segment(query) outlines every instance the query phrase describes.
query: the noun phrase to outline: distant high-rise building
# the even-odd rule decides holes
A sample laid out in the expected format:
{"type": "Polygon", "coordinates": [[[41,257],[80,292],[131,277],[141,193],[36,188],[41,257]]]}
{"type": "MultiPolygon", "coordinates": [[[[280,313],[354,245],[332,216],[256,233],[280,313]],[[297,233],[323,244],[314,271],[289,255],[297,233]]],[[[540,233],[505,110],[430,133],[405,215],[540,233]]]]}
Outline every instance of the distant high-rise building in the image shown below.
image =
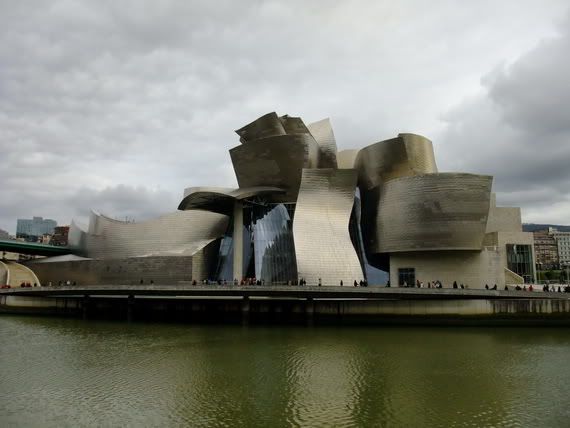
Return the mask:
{"type": "Polygon", "coordinates": [[[2,229],[0,229],[0,239],[9,239],[10,237],[9,233],[2,229]]]}
{"type": "Polygon", "coordinates": [[[558,249],[558,253],[560,265],[565,266],[570,265],[570,232],[562,232],[554,228],[549,228],[549,234],[555,238],[557,242],[558,249]]]}
{"type": "Polygon", "coordinates": [[[44,219],[41,217],[34,217],[31,219],[18,219],[17,222],[16,238],[22,238],[29,241],[37,241],[42,235],[49,234],[53,234],[54,229],[57,225],[57,221],[50,219],[44,219]]]}
{"type": "Polygon", "coordinates": [[[559,265],[559,259],[558,244],[556,238],[547,230],[533,231],[534,244],[536,260],[539,269],[542,270],[556,269],[559,265]]]}

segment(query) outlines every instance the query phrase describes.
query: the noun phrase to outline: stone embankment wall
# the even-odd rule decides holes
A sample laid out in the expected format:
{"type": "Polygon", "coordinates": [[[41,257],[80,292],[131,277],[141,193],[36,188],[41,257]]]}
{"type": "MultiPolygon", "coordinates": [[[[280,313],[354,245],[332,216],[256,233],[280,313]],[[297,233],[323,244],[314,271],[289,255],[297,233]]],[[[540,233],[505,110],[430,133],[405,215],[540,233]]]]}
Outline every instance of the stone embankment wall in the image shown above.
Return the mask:
{"type": "Polygon", "coordinates": [[[104,317],[107,312],[114,317],[125,318],[125,308],[129,307],[129,320],[133,313],[137,319],[160,319],[172,316],[178,319],[198,320],[202,319],[219,320],[240,320],[246,309],[248,320],[290,322],[310,319],[311,323],[330,322],[360,322],[383,324],[397,323],[432,324],[511,324],[523,323],[527,325],[549,323],[570,325],[570,299],[485,299],[455,300],[384,300],[380,299],[344,300],[273,299],[211,298],[171,298],[155,299],[151,298],[137,299],[95,297],[87,299],[81,297],[57,298],[27,297],[3,295],[0,299],[0,310],[7,312],[30,312],[59,314],[82,313],[94,317],[104,317]],[[89,310],[84,309],[84,305],[89,305],[89,310]]]}
{"type": "Polygon", "coordinates": [[[62,281],[75,282],[79,285],[118,284],[139,284],[142,278],[144,284],[149,284],[151,280],[156,284],[170,284],[182,281],[192,281],[193,275],[198,275],[198,280],[203,275],[200,271],[198,257],[187,256],[189,257],[144,257],[104,260],[93,259],[68,261],[55,263],[43,262],[29,263],[28,267],[33,270],[44,286],[50,282],[55,285],[62,281]]]}

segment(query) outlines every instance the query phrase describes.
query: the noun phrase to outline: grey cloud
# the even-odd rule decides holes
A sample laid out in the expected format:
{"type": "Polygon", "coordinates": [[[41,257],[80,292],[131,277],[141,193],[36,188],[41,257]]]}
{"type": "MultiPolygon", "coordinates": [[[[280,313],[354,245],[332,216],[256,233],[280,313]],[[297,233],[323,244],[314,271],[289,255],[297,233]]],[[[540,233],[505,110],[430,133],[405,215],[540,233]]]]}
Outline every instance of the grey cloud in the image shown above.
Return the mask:
{"type": "MultiPolygon", "coordinates": [[[[552,20],[568,7],[564,0],[542,2],[511,0],[498,3],[488,0],[465,4],[444,0],[434,5],[425,2],[327,1],[145,1],[55,1],[45,2],[0,0],[0,171],[3,175],[0,190],[0,227],[14,232],[16,216],[51,215],[64,223],[89,201],[77,197],[83,188],[117,201],[109,190],[122,185],[146,195],[138,206],[165,204],[166,198],[147,189],[163,189],[176,199],[185,187],[196,185],[236,186],[227,150],[239,143],[232,130],[271,110],[298,115],[311,121],[330,116],[340,148],[360,147],[407,130],[428,135],[440,126],[437,116],[461,95],[479,85],[479,76],[503,58],[510,58],[552,31],[552,20]]],[[[125,208],[116,209],[100,201],[109,215],[123,215],[125,208]]]]}
{"type": "Polygon", "coordinates": [[[76,217],[85,220],[93,210],[114,218],[121,219],[126,218],[137,221],[145,220],[156,217],[162,214],[176,210],[178,201],[176,197],[169,192],[161,190],[152,190],[142,187],[134,187],[122,185],[113,187],[109,187],[99,191],[88,188],[80,188],[78,192],[66,199],[65,205],[74,208],[76,217]]]}
{"type": "Polygon", "coordinates": [[[499,202],[522,206],[524,220],[557,223],[570,223],[570,95],[568,80],[570,73],[570,58],[566,55],[570,48],[570,25],[564,25],[559,36],[545,40],[510,65],[493,71],[484,78],[485,93],[457,107],[446,115],[447,127],[440,140],[438,147],[443,155],[443,166],[448,169],[461,169],[493,174],[499,202]]]}

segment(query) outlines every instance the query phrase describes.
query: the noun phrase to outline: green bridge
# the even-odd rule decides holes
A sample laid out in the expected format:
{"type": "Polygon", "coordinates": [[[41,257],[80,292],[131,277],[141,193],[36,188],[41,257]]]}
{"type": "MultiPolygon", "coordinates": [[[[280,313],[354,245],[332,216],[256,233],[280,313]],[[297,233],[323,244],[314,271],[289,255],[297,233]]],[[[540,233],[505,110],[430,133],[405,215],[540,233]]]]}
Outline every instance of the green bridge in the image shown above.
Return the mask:
{"type": "Polygon", "coordinates": [[[73,251],[68,247],[54,246],[42,244],[27,242],[12,240],[0,240],[0,252],[10,252],[29,255],[50,256],[55,256],[69,254],[73,251]]]}

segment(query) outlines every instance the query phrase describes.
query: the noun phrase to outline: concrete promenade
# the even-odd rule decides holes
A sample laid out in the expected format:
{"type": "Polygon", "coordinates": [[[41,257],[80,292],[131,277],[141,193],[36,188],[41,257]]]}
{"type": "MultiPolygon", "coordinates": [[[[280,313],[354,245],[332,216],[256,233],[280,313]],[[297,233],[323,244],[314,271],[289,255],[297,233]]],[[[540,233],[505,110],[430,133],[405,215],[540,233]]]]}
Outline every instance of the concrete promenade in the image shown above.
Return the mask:
{"type": "Polygon", "coordinates": [[[177,284],[175,285],[125,285],[61,286],[22,288],[0,289],[0,296],[56,297],[89,296],[117,296],[212,297],[239,297],[319,299],[379,299],[402,300],[461,300],[484,299],[488,300],[503,299],[557,299],[570,300],[570,293],[532,291],[534,292],[509,290],[461,289],[444,288],[440,289],[385,287],[371,286],[367,287],[337,286],[260,286],[204,285],[177,284]]]}
{"type": "Polygon", "coordinates": [[[88,318],[104,318],[152,320],[171,319],[198,322],[203,320],[218,322],[225,320],[247,324],[251,322],[302,322],[308,325],[323,323],[349,323],[354,322],[386,324],[451,325],[559,325],[570,326],[570,293],[554,293],[538,291],[500,291],[480,289],[433,289],[370,287],[308,286],[247,286],[193,285],[184,283],[173,285],[122,285],[66,286],[0,289],[0,313],[47,314],[88,318]]]}

